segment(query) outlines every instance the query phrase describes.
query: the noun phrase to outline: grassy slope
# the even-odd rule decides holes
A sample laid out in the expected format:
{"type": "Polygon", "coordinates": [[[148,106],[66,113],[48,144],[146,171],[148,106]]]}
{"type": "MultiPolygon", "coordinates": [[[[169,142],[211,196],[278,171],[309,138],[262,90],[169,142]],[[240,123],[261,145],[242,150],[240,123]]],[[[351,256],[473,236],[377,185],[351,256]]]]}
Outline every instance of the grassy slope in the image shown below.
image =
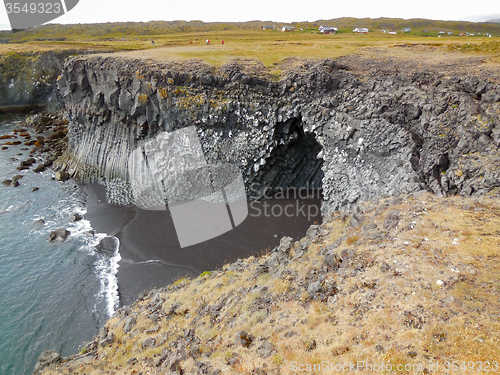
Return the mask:
{"type": "MultiPolygon", "coordinates": [[[[360,361],[390,364],[421,364],[429,370],[429,361],[440,364],[435,374],[450,373],[444,370],[445,361],[454,360],[467,364],[471,361],[494,361],[500,358],[499,332],[500,288],[500,203],[499,199],[441,198],[425,193],[364,204],[365,224],[376,224],[383,235],[367,226],[362,229],[349,227],[349,218],[340,216],[325,225],[327,232],[313,241],[304,255],[276,271],[259,275],[254,271],[271,256],[245,259],[241,265],[227,265],[222,269],[193,280],[182,280],[159,291],[154,291],[132,306],[132,315],[136,313],[137,325],[128,335],[123,332],[124,317],[114,317],[106,325],[116,338],[113,344],[98,348],[97,359],[87,357],[53,366],[43,374],[75,373],[82,374],[132,374],[136,373],[163,374],[165,369],[154,365],[164,350],[173,348],[188,329],[193,329],[200,342],[194,353],[197,361],[208,363],[225,374],[251,373],[260,367],[270,374],[291,374],[291,362],[317,364],[324,362],[345,363],[360,361]],[[339,270],[326,266],[321,251],[330,244],[344,260],[339,270]],[[156,324],[149,317],[153,295],[157,300],[164,297],[162,317],[156,324]],[[242,347],[234,337],[241,329],[256,337],[249,348],[242,347]],[[308,285],[324,276],[322,288],[326,293],[313,298],[307,291],[308,285]],[[270,342],[276,351],[264,359],[258,351],[263,342],[270,342]],[[398,225],[391,229],[384,229],[384,222],[395,213],[400,217],[398,225]],[[223,306],[215,316],[200,314],[220,302],[223,306]],[[142,344],[147,337],[155,338],[157,346],[143,348],[142,344]],[[174,302],[181,305],[174,314],[167,314],[174,302]],[[155,332],[146,331],[156,325],[155,332]]],[[[180,364],[185,373],[195,373],[195,358],[189,357],[180,364]]],[[[297,243],[288,258],[293,259],[297,252],[297,243]]]]}
{"type": "MultiPolygon", "coordinates": [[[[477,53],[493,56],[500,53],[498,38],[472,37],[427,37],[416,35],[392,35],[375,32],[364,35],[349,33],[342,33],[334,35],[320,35],[314,29],[301,32],[285,33],[278,31],[261,31],[255,27],[246,29],[232,27],[227,30],[204,31],[196,30],[188,32],[184,31],[166,32],[159,28],[154,35],[137,34],[137,30],[128,34],[116,31],[112,28],[106,29],[100,34],[93,36],[93,27],[102,28],[107,24],[89,27],[87,32],[67,34],[67,41],[50,41],[45,38],[58,36],[57,32],[51,33],[34,30],[30,35],[27,30],[20,38],[15,34],[18,41],[24,40],[23,43],[0,44],[0,55],[50,50],[73,49],[100,51],[137,51],[131,56],[165,59],[181,59],[198,58],[218,67],[232,58],[248,58],[261,60],[267,68],[274,69],[288,57],[308,58],[333,58],[358,53],[369,53],[372,49],[387,50],[395,45],[416,44],[426,44],[439,48],[443,48],[443,52],[454,51],[477,53]],[[210,47],[205,44],[206,38],[211,40],[210,47]],[[36,41],[40,34],[46,39],[36,41]],[[196,44],[190,43],[196,40],[196,44]],[[225,45],[221,44],[224,39],[225,45]],[[154,40],[155,44],[150,43],[154,40]]],[[[124,29],[129,24],[118,24],[124,29]]],[[[73,26],[75,30],[79,30],[77,26],[73,26]]]]}
{"type": "MultiPolygon", "coordinates": [[[[155,48],[151,48],[146,51],[126,52],[127,56],[139,58],[152,58],[162,60],[200,59],[217,67],[231,59],[238,58],[256,59],[262,61],[267,68],[276,69],[285,60],[290,57],[301,59],[313,59],[336,58],[343,56],[355,54],[378,54],[384,52],[397,57],[403,50],[397,51],[393,46],[412,45],[425,47],[427,51],[419,51],[425,53],[438,52],[442,54],[449,52],[463,52],[478,53],[492,57],[500,54],[500,42],[486,38],[457,38],[453,39],[431,38],[409,35],[389,35],[380,33],[364,35],[345,34],[331,35],[319,35],[311,33],[292,33],[247,31],[238,33],[230,32],[223,32],[210,36],[211,45],[207,46],[204,40],[208,37],[200,33],[168,35],[156,38],[155,48]],[[197,44],[189,44],[192,40],[197,40],[197,44]],[[225,44],[220,44],[223,39],[225,44]]],[[[413,58],[418,57],[414,50],[408,49],[403,55],[413,58]]]]}
{"type": "MultiPolygon", "coordinates": [[[[148,37],[160,35],[178,33],[194,33],[198,32],[207,33],[226,31],[256,30],[265,25],[274,26],[278,29],[286,23],[272,21],[228,22],[219,22],[205,23],[201,21],[152,21],[144,23],[140,22],[120,23],[86,24],[67,25],[53,24],[45,25],[12,34],[8,32],[0,32],[0,39],[5,38],[25,41],[29,40],[47,38],[90,39],[134,37],[148,37]]],[[[320,20],[312,22],[299,22],[287,23],[294,26],[298,29],[312,29],[316,32],[320,25],[328,25],[336,27],[344,31],[348,32],[357,27],[366,27],[373,31],[384,29],[398,31],[410,27],[413,33],[427,32],[434,33],[441,31],[451,31],[455,33],[466,32],[500,34],[500,25],[489,23],[477,23],[461,21],[445,21],[421,19],[410,19],[382,18],[374,19],[338,18],[327,20],[320,20]]]]}
{"type": "Polygon", "coordinates": [[[233,58],[255,58],[261,60],[270,69],[288,57],[309,58],[320,58],[337,57],[355,53],[361,53],[370,48],[387,48],[395,44],[431,44],[447,47],[452,51],[477,52],[492,54],[499,54],[498,42],[496,38],[447,36],[437,39],[437,31],[452,31],[456,34],[463,31],[489,33],[500,35],[500,25],[493,24],[415,19],[408,20],[383,18],[371,19],[342,18],[305,23],[293,23],[297,28],[297,32],[283,33],[278,30],[263,31],[258,28],[265,24],[280,26],[280,22],[257,21],[238,23],[206,23],[199,21],[174,21],[170,22],[156,21],[144,23],[114,23],[83,25],[68,25],[50,24],[15,33],[7,32],[0,32],[0,39],[9,43],[0,44],[0,55],[38,51],[69,49],[100,51],[155,51],[162,47],[167,48],[170,59],[200,58],[216,66],[220,66],[226,61],[233,58]],[[319,35],[317,29],[321,23],[338,27],[342,32],[336,35],[319,35]],[[374,31],[366,35],[352,34],[351,29],[361,26],[367,27],[374,31]],[[399,33],[403,27],[412,27],[412,33],[408,35],[399,33]],[[382,29],[399,31],[397,35],[382,34],[382,29]],[[212,46],[204,45],[206,39],[211,39],[212,46]],[[431,36],[420,35],[426,30],[431,36]],[[223,39],[226,45],[220,44],[223,39]],[[196,40],[197,44],[189,43],[196,40]],[[462,48],[464,44],[469,46],[462,48]]]}

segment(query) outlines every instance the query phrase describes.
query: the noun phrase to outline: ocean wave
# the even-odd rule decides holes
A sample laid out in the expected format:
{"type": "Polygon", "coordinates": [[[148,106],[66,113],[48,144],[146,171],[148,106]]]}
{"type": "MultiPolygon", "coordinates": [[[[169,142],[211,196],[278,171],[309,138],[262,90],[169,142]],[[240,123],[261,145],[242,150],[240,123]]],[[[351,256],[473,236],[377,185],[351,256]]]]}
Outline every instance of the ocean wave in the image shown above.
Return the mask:
{"type": "MultiPolygon", "coordinates": [[[[105,233],[94,233],[90,220],[82,219],[77,221],[68,223],[65,228],[71,232],[71,238],[85,242],[81,249],[87,252],[94,257],[94,265],[96,273],[100,285],[100,289],[97,297],[98,301],[104,300],[106,308],[106,315],[113,316],[120,303],[117,274],[121,257],[119,251],[119,241],[117,237],[111,236],[105,233]],[[107,237],[113,239],[112,244],[112,248],[105,252],[100,251],[100,247],[101,241],[107,237]]],[[[62,202],[65,207],[58,212],[58,221],[65,220],[71,215],[76,213],[83,217],[87,212],[80,192],[76,191],[69,200],[62,202]]]]}
{"type": "Polygon", "coordinates": [[[108,316],[113,316],[119,304],[119,295],[117,274],[121,257],[119,251],[119,242],[118,238],[104,234],[95,234],[93,245],[94,254],[97,258],[96,267],[100,283],[100,287],[99,298],[104,298],[106,302],[106,311],[108,316]],[[108,252],[103,252],[98,250],[101,242],[105,237],[111,237],[114,241],[114,248],[110,257],[108,252]]]}

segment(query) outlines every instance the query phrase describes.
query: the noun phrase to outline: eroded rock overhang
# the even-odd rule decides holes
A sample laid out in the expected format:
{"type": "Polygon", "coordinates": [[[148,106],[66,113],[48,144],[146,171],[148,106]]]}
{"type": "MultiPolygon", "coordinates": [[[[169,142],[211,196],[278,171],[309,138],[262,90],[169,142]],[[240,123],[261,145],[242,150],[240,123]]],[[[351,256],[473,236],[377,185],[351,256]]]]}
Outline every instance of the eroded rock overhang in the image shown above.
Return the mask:
{"type": "Polygon", "coordinates": [[[110,200],[129,203],[127,161],[132,150],[161,132],[169,132],[195,124],[208,163],[234,163],[240,167],[249,199],[258,199],[267,188],[299,188],[305,186],[323,191],[323,212],[352,207],[361,201],[425,189],[441,195],[465,195],[498,194],[500,185],[500,86],[486,77],[466,76],[422,69],[390,72],[386,68],[377,73],[361,75],[347,64],[341,64],[333,60],[298,61],[288,64],[279,81],[274,80],[261,64],[251,61],[235,61],[217,69],[198,61],[167,63],[111,57],[69,58],[58,82],[70,123],[69,148],[60,165],[78,179],[85,181],[99,181],[111,186],[110,200]]]}

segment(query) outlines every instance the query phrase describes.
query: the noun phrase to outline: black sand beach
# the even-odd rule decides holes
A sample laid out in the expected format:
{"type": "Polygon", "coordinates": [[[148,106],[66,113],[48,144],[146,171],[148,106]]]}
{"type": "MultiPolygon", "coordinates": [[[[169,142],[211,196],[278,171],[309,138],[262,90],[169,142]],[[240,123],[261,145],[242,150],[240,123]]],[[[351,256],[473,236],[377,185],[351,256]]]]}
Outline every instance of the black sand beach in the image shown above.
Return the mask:
{"type": "Polygon", "coordinates": [[[132,304],[142,292],[157,287],[162,287],[183,276],[195,277],[205,271],[216,269],[226,263],[233,262],[237,259],[259,254],[267,249],[275,247],[283,236],[290,236],[297,240],[303,237],[309,225],[322,220],[318,210],[322,202],[318,199],[299,200],[289,199],[269,200],[262,202],[254,202],[245,221],[234,229],[216,238],[185,248],[180,247],[169,211],[150,211],[131,206],[123,206],[107,203],[105,199],[105,189],[102,185],[93,184],[81,186],[87,197],[87,218],[96,232],[116,236],[120,241],[120,254],[122,259],[119,263],[118,281],[121,305],[132,304]],[[288,211],[291,215],[271,215],[271,208],[275,207],[274,213],[281,213],[284,206],[292,204],[294,208],[288,211]],[[311,213],[318,213],[308,218],[306,208],[297,215],[297,207],[313,207],[311,213]],[[263,204],[267,204],[266,212],[263,204]]]}

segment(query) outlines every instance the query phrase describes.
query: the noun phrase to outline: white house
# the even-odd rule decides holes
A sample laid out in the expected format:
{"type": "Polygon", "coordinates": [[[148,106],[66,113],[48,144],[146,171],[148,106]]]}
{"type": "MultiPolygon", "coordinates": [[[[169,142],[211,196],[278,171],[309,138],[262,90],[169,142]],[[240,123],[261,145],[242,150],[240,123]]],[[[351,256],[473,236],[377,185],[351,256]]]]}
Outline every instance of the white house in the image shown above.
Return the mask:
{"type": "Polygon", "coordinates": [[[334,27],[324,26],[320,26],[319,28],[319,32],[323,34],[335,33],[338,29],[334,27]]]}
{"type": "Polygon", "coordinates": [[[352,31],[355,33],[368,33],[369,31],[369,29],[367,28],[357,28],[352,31]]]}
{"type": "Polygon", "coordinates": [[[282,28],[282,32],[286,32],[295,31],[295,27],[291,26],[283,26],[282,28]]]}

